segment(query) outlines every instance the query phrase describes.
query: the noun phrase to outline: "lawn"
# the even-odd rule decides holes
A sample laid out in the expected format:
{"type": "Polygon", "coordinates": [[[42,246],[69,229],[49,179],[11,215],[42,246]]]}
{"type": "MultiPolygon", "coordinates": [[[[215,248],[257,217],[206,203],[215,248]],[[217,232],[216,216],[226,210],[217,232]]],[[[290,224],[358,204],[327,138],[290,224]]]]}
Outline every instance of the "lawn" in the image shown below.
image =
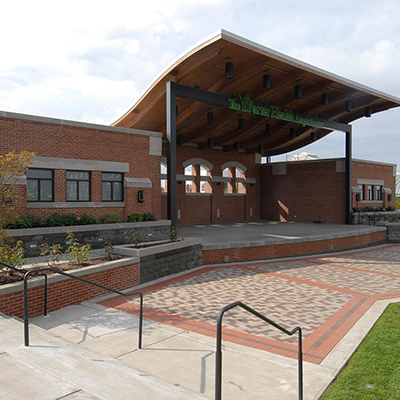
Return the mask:
{"type": "Polygon", "coordinates": [[[361,344],[359,348],[349,361],[348,365],[342,370],[337,378],[328,388],[320,400],[331,400],[335,399],[346,400],[364,399],[385,400],[389,400],[400,399],[400,303],[389,305],[374,327],[361,344]]]}

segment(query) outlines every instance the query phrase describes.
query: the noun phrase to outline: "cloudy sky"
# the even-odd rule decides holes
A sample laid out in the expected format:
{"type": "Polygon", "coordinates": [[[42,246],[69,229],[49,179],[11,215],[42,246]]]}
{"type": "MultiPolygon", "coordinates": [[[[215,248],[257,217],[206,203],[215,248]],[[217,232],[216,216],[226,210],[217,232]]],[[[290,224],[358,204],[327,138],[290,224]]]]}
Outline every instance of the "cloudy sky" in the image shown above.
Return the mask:
{"type": "MultiPolygon", "coordinates": [[[[93,1],[89,0],[27,1],[1,1],[1,15],[0,110],[106,124],[111,123],[129,109],[152,80],[181,53],[200,40],[222,28],[269,47],[348,78],[400,97],[400,0],[394,0],[207,0],[93,1]]],[[[400,108],[385,112],[354,122],[354,157],[400,164],[400,108]]],[[[336,132],[302,150],[324,157],[337,157],[344,155],[344,139],[342,133],[336,132]]]]}

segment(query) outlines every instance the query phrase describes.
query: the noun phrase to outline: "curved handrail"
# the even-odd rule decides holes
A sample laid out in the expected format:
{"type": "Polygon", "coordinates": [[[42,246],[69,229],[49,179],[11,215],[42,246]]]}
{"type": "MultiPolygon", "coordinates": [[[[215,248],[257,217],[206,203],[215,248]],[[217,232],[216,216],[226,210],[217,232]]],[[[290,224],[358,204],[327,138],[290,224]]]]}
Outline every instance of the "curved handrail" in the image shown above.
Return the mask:
{"type": "MultiPolygon", "coordinates": [[[[28,277],[34,274],[45,277],[45,296],[44,300],[45,308],[44,314],[47,315],[47,275],[42,272],[48,271],[84,282],[100,288],[107,291],[112,292],[125,297],[129,297],[139,295],[140,297],[139,331],[138,349],[142,349],[143,312],[143,294],[140,292],[136,292],[128,294],[109,288],[105,286],[71,274],[49,267],[39,268],[41,269],[30,270],[24,273],[24,341],[25,346],[29,346],[29,314],[28,291],[28,277]]],[[[17,268],[0,262],[1,265],[21,273],[23,272],[17,268]]]]}
{"type": "Polygon", "coordinates": [[[222,308],[219,313],[217,321],[217,333],[216,356],[215,383],[215,400],[222,400],[222,320],[225,312],[236,307],[240,307],[266,322],[281,331],[290,336],[298,332],[298,396],[299,400],[303,400],[303,369],[302,338],[302,329],[298,326],[290,331],[281,326],[276,323],[240,301],[236,301],[222,308]]]}

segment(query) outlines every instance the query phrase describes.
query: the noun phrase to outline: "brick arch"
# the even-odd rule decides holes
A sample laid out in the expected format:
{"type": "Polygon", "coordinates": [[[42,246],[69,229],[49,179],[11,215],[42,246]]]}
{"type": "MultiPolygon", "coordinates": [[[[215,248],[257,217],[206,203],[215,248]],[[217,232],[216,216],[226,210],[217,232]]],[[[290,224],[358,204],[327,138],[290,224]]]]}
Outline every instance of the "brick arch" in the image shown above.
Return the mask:
{"type": "Polygon", "coordinates": [[[234,161],[229,161],[221,166],[221,169],[222,171],[228,168],[234,167],[239,169],[244,173],[246,173],[247,168],[242,164],[240,162],[234,161]]]}
{"type": "Polygon", "coordinates": [[[212,170],[214,166],[208,161],[204,159],[200,158],[193,158],[188,160],[187,160],[182,164],[184,168],[185,168],[190,165],[195,165],[199,164],[201,165],[210,171],[212,170]]]}

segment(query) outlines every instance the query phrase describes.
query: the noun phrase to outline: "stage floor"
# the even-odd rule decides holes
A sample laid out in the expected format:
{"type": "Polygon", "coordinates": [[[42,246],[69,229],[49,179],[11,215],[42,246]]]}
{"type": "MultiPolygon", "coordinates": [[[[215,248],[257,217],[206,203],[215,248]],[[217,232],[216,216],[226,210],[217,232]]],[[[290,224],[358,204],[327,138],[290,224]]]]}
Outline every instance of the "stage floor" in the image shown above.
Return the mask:
{"type": "Polygon", "coordinates": [[[203,248],[207,250],[219,248],[228,248],[293,243],[305,241],[320,240],[349,237],[384,231],[386,228],[373,226],[357,225],[323,224],[268,221],[255,221],[253,222],[243,222],[216,224],[201,224],[182,226],[179,233],[181,237],[193,237],[202,239],[203,248]]]}

